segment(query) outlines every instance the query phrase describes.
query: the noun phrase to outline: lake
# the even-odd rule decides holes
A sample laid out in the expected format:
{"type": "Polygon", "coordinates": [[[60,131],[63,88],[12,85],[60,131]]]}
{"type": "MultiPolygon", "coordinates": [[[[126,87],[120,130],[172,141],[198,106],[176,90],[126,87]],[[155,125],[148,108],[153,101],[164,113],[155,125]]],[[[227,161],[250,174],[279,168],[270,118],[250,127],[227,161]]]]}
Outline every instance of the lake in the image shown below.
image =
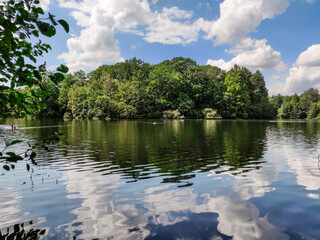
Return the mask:
{"type": "MultiPolygon", "coordinates": [[[[28,234],[34,239],[244,239],[320,239],[320,174],[318,157],[319,153],[320,121],[229,121],[203,120],[151,121],[145,120],[123,121],[81,121],[8,119],[0,121],[0,151],[4,148],[4,139],[21,139],[34,143],[55,132],[64,131],[59,142],[47,145],[47,149],[41,148],[37,149],[36,165],[31,165],[31,169],[27,171],[25,160],[15,163],[15,169],[6,172],[1,162],[0,177],[0,229],[2,235],[11,235],[28,234]],[[11,131],[11,124],[17,125],[17,131],[11,131]]],[[[27,148],[27,143],[20,143],[11,147],[17,154],[27,148]]]]}

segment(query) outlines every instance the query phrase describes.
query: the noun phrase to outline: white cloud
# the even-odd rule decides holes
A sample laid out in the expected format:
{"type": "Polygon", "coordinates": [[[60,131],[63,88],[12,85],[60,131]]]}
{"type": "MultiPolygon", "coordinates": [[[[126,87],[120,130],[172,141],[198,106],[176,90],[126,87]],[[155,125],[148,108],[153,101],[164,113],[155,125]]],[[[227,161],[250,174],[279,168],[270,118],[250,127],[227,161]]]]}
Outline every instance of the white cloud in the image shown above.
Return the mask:
{"type": "Polygon", "coordinates": [[[60,59],[64,59],[70,69],[70,71],[74,71],[80,69],[94,69],[98,67],[101,63],[106,62],[117,62],[123,60],[120,55],[118,44],[118,41],[114,40],[114,32],[106,26],[100,26],[94,25],[81,31],[81,35],[78,37],[73,37],[67,40],[67,46],[70,52],[61,54],[58,58],[60,59]]]}
{"type": "Polygon", "coordinates": [[[273,75],[267,79],[270,81],[275,81],[280,80],[282,76],[280,75],[273,75]]]}
{"type": "Polygon", "coordinates": [[[48,11],[49,10],[50,0],[41,0],[39,6],[40,4],[40,6],[44,11],[48,11]]]}
{"type": "Polygon", "coordinates": [[[313,67],[319,67],[320,65],[320,44],[316,45],[313,45],[311,46],[305,51],[300,54],[294,66],[298,66],[313,67]]]}
{"type": "Polygon", "coordinates": [[[280,0],[276,1],[264,0],[224,0],[220,5],[220,18],[217,20],[212,22],[204,29],[207,33],[206,39],[214,39],[215,44],[219,45],[227,43],[236,43],[243,38],[249,33],[255,30],[260,24],[264,19],[271,19],[280,14],[284,13],[289,5],[289,0],[280,0]]]}
{"type": "Polygon", "coordinates": [[[257,40],[248,38],[244,39],[232,49],[227,51],[229,53],[234,55],[235,57],[231,59],[231,60],[227,62],[222,59],[218,60],[213,60],[209,59],[207,63],[209,65],[216,66],[221,68],[227,70],[231,69],[235,64],[246,67],[252,70],[260,69],[261,70],[272,70],[281,71],[285,70],[286,66],[282,60],[281,53],[274,50],[272,48],[270,45],[267,45],[267,40],[265,39],[261,40],[257,40]]]}
{"type": "Polygon", "coordinates": [[[177,7],[168,8],[164,7],[162,10],[162,14],[161,12],[162,17],[172,19],[190,19],[193,15],[193,11],[187,11],[181,10],[177,7]]]}
{"type": "Polygon", "coordinates": [[[186,44],[197,41],[203,20],[200,19],[194,22],[190,22],[193,15],[193,11],[188,11],[182,10],[176,7],[168,8],[163,8],[161,12],[151,10],[147,0],[123,0],[115,1],[93,0],[84,0],[80,2],[73,0],[58,0],[61,7],[72,9],[71,15],[83,29],[78,37],[73,37],[69,39],[67,45],[69,52],[61,55],[60,58],[64,59],[72,71],[80,68],[87,69],[93,69],[105,62],[117,62],[122,60],[118,43],[114,37],[117,32],[121,32],[130,33],[143,36],[146,41],[151,43],[156,42],[167,44],[186,44]]]}
{"type": "Polygon", "coordinates": [[[217,65],[228,70],[234,63],[255,69],[268,70],[274,69],[280,72],[286,68],[282,60],[280,52],[274,51],[265,39],[261,40],[254,40],[247,37],[249,33],[255,30],[263,20],[272,18],[286,11],[291,0],[280,0],[276,1],[264,0],[225,0],[220,5],[220,17],[213,21],[208,21],[201,18],[193,19],[193,11],[188,11],[173,7],[169,8],[165,7],[159,11],[150,9],[150,5],[158,1],[136,0],[120,0],[116,1],[94,0],[58,0],[61,7],[72,9],[71,15],[83,29],[80,36],[69,39],[68,44],[69,52],[63,54],[59,57],[64,59],[72,69],[82,68],[87,69],[93,69],[103,63],[122,61],[119,47],[114,35],[119,32],[130,33],[142,36],[144,40],[150,43],[175,44],[181,44],[186,45],[198,41],[201,30],[207,34],[203,38],[212,40],[218,45],[229,43],[237,45],[229,52],[235,56],[231,61],[227,62],[223,60],[208,60],[209,64],[217,65]],[[86,43],[81,46],[75,43],[81,42],[86,43]],[[86,44],[91,44],[89,52],[86,44]],[[101,46],[102,41],[106,43],[101,46]]]}
{"type": "Polygon", "coordinates": [[[272,84],[267,86],[269,95],[272,96],[274,96],[280,93],[285,94],[284,90],[285,88],[285,84],[283,83],[274,83],[272,84]]]}
{"type": "Polygon", "coordinates": [[[279,83],[270,86],[271,91],[275,93],[292,94],[297,93],[299,94],[312,87],[320,89],[320,44],[310,46],[306,51],[305,51],[300,54],[295,63],[291,68],[289,72],[290,72],[289,77],[287,78],[285,83],[279,83]]]}
{"type": "Polygon", "coordinates": [[[172,21],[172,19],[164,17],[163,14],[158,14],[156,19],[147,29],[148,33],[146,35],[144,39],[148,42],[152,43],[157,42],[165,44],[187,44],[198,41],[199,33],[203,22],[203,18],[198,20],[192,24],[187,23],[183,23],[176,21],[172,21]]]}

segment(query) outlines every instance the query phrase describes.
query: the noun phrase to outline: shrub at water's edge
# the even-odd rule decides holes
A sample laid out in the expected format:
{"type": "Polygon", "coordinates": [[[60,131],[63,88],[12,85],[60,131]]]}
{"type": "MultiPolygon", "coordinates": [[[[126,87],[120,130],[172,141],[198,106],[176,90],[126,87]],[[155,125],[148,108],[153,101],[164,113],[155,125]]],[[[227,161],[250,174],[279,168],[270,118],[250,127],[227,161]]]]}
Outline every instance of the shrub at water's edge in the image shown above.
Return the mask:
{"type": "Polygon", "coordinates": [[[221,119],[222,117],[218,114],[216,110],[214,110],[211,108],[206,108],[202,111],[203,113],[203,115],[205,119],[221,119]]]}

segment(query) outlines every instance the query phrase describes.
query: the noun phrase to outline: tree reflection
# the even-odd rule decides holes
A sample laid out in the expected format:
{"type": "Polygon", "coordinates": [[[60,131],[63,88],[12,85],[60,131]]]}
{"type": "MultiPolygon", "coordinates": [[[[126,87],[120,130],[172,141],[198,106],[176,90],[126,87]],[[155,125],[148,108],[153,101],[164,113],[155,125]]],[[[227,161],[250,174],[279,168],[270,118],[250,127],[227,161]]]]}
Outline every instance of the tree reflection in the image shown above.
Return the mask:
{"type": "MultiPolygon", "coordinates": [[[[204,121],[200,120],[161,121],[83,121],[55,122],[52,129],[42,127],[53,125],[51,121],[33,121],[24,120],[27,126],[35,125],[41,127],[28,132],[37,138],[45,136],[55,131],[64,130],[65,132],[58,150],[54,149],[54,154],[59,154],[73,165],[88,170],[87,163],[91,162],[96,164],[95,169],[103,174],[113,174],[118,173],[129,182],[156,177],[161,177],[163,182],[181,183],[180,187],[192,185],[192,180],[198,172],[214,171],[218,174],[228,172],[233,175],[241,175],[253,170],[260,169],[265,161],[263,155],[266,149],[267,133],[272,132],[268,137],[273,137],[280,140],[289,134],[294,142],[298,139],[310,146],[316,146],[318,139],[320,126],[319,122],[278,122],[270,123],[266,121],[218,121],[210,120],[204,121]],[[79,157],[74,155],[76,151],[79,157]],[[84,156],[82,160],[78,158],[84,156]]],[[[52,161],[56,161],[56,157],[52,157],[52,161]]]]}
{"type": "Polygon", "coordinates": [[[72,121],[71,125],[67,130],[64,141],[74,147],[88,149],[93,152],[93,159],[98,162],[105,163],[104,168],[111,167],[105,174],[121,173],[124,177],[135,181],[152,177],[162,177],[164,182],[185,183],[180,186],[188,186],[192,185],[191,179],[195,177],[197,171],[206,172],[217,169],[217,173],[222,166],[228,166],[227,171],[232,171],[237,174],[255,169],[263,162],[262,157],[265,147],[267,122],[227,121],[159,121],[155,123],[147,121],[112,121],[108,122],[94,121],[72,121]],[[85,139],[86,145],[78,144],[85,139]],[[243,168],[251,163],[251,168],[243,168]],[[114,168],[111,166],[119,166],[114,168]]]}
{"type": "MultiPolygon", "coordinates": [[[[56,131],[63,130],[65,134],[61,139],[59,149],[53,149],[53,154],[61,156],[79,167],[89,161],[99,165],[98,170],[103,174],[110,174],[119,173],[130,182],[155,177],[161,177],[163,182],[183,183],[181,186],[192,186],[192,179],[196,176],[197,172],[220,171],[223,166],[225,171],[229,171],[233,174],[239,174],[259,168],[263,162],[262,157],[265,149],[267,122],[229,121],[200,120],[190,121],[136,121],[72,121],[65,123],[55,122],[53,129],[43,127],[47,124],[49,127],[52,122],[36,122],[31,123],[36,125],[40,128],[34,129],[28,133],[35,134],[35,138],[43,137],[56,131]],[[75,152],[83,156],[82,160],[75,156],[75,152]]],[[[57,160],[46,156],[48,162],[57,160]]]]}
{"type": "Polygon", "coordinates": [[[23,223],[13,225],[15,226],[5,228],[0,230],[0,239],[6,240],[15,239],[32,240],[36,240],[40,239],[44,236],[46,235],[47,230],[45,229],[38,229],[32,228],[29,226],[35,225],[34,221],[30,221],[23,223]]]}

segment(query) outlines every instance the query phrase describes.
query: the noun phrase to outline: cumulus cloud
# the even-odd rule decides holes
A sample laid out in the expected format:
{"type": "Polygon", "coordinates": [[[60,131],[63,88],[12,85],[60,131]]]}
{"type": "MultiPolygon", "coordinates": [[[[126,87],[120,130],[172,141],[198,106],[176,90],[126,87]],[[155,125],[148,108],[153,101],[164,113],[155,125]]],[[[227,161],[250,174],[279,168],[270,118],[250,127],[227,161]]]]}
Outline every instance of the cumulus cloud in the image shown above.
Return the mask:
{"type": "Polygon", "coordinates": [[[172,19],[163,16],[163,14],[158,14],[155,21],[147,28],[148,33],[146,35],[144,39],[148,42],[152,43],[157,42],[165,44],[187,44],[198,41],[199,33],[203,22],[203,18],[198,20],[192,24],[179,22],[180,21],[172,21],[172,19]]]}
{"type": "Polygon", "coordinates": [[[282,60],[280,52],[273,50],[271,46],[267,44],[267,40],[265,39],[261,40],[257,40],[249,38],[244,39],[233,48],[227,52],[235,56],[234,58],[227,62],[222,59],[218,60],[213,60],[209,59],[207,63],[209,65],[216,66],[221,68],[227,70],[231,69],[235,64],[246,67],[252,70],[260,69],[261,70],[271,70],[282,71],[286,69],[286,66],[282,60]]]}
{"type": "Polygon", "coordinates": [[[79,36],[70,38],[67,42],[69,52],[61,54],[59,58],[64,59],[71,70],[84,69],[93,69],[106,62],[119,62],[124,60],[121,56],[118,42],[114,36],[116,32],[129,32],[142,35],[143,33],[136,28],[140,25],[145,25],[152,20],[152,13],[146,0],[141,1],[137,0],[132,1],[128,0],[114,1],[92,0],[77,1],[73,0],[58,0],[61,7],[72,9],[71,16],[73,16],[79,26],[83,28],[79,36]]]}
{"type": "Polygon", "coordinates": [[[208,63],[218,65],[225,69],[234,64],[238,64],[253,68],[264,70],[274,69],[278,71],[285,69],[285,65],[281,59],[281,54],[270,47],[265,40],[255,40],[248,38],[248,34],[256,29],[263,20],[271,19],[280,14],[284,13],[289,5],[290,0],[271,1],[267,0],[225,0],[220,5],[220,15],[218,19],[211,21],[201,18],[193,20],[193,11],[188,11],[175,7],[165,7],[160,10],[151,10],[150,6],[158,1],[136,0],[120,0],[116,1],[94,0],[58,0],[61,7],[72,9],[71,16],[75,19],[77,24],[83,28],[79,36],[70,38],[67,45],[69,52],[63,54],[59,57],[64,59],[72,71],[80,68],[89,69],[97,68],[101,63],[123,61],[115,35],[119,32],[130,33],[142,36],[145,41],[150,43],[177,44],[186,45],[198,41],[200,33],[204,32],[204,38],[213,41],[217,46],[228,43],[237,45],[229,52],[235,56],[229,63],[222,60],[209,60],[208,63]],[[101,46],[102,40],[106,43],[101,46]],[[239,46],[247,43],[248,46],[239,46]],[[84,41],[85,44],[77,44],[84,41]]]}
{"type": "Polygon", "coordinates": [[[202,19],[192,22],[191,21],[194,12],[182,10],[177,7],[168,8],[164,7],[161,11],[152,11],[147,0],[121,0],[117,1],[89,0],[78,1],[72,0],[58,0],[61,7],[72,9],[71,16],[75,19],[77,24],[83,28],[79,36],[70,38],[67,44],[69,52],[61,55],[60,58],[66,61],[71,70],[75,70],[80,68],[87,69],[93,69],[105,62],[118,62],[122,60],[118,43],[114,36],[118,32],[130,33],[142,36],[148,42],[152,43],[157,42],[165,44],[186,44],[197,41],[201,27],[202,19]]]}
{"type": "Polygon", "coordinates": [[[78,37],[73,37],[67,40],[67,46],[70,52],[61,54],[58,58],[65,60],[71,71],[82,69],[92,69],[96,68],[103,62],[116,62],[123,61],[123,58],[121,58],[119,49],[118,45],[118,41],[114,40],[114,32],[106,26],[98,26],[94,25],[81,31],[81,35],[78,37]]]}
{"type": "Polygon", "coordinates": [[[290,94],[297,93],[299,94],[312,87],[320,89],[320,44],[310,46],[306,51],[305,51],[300,54],[295,63],[291,68],[289,72],[289,77],[287,78],[285,83],[279,83],[270,86],[271,91],[275,94],[280,92],[284,94],[290,94]]]}
{"type": "Polygon", "coordinates": [[[243,38],[249,33],[255,30],[260,24],[264,19],[271,19],[280,14],[284,13],[289,5],[289,0],[280,0],[276,1],[264,0],[224,0],[220,5],[220,15],[219,19],[208,24],[204,29],[207,33],[206,39],[214,39],[215,44],[219,45],[227,43],[236,43],[243,38]]]}

